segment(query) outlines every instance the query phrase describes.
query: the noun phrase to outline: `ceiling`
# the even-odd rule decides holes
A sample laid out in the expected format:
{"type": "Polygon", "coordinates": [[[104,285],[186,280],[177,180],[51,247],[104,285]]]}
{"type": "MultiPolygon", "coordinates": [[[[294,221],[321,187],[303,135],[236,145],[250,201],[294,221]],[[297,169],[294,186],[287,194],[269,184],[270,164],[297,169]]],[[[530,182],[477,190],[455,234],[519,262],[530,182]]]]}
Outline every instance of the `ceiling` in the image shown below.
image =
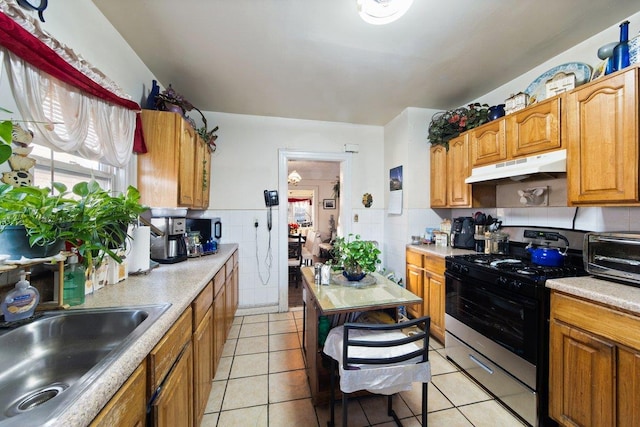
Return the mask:
{"type": "Polygon", "coordinates": [[[306,180],[331,180],[335,181],[339,179],[340,169],[340,162],[324,161],[314,161],[292,160],[288,160],[288,174],[295,170],[301,175],[302,179],[301,183],[298,185],[304,185],[306,180]]]}
{"type": "Polygon", "coordinates": [[[457,107],[490,91],[638,11],[638,0],[558,0],[516,1],[492,0],[416,0],[405,16],[393,23],[382,26],[369,25],[359,18],[354,0],[135,0],[93,0],[165,88],[169,84],[201,110],[245,114],[378,125],[385,125],[407,107],[445,109],[457,107]]]}

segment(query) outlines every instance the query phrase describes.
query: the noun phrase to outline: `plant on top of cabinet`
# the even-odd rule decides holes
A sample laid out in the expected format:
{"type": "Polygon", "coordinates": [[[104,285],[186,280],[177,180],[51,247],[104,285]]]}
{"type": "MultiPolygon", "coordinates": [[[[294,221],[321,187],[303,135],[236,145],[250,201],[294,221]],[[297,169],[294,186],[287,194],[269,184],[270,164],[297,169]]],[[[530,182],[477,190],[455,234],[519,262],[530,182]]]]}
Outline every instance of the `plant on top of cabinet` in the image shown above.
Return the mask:
{"type": "Polygon", "coordinates": [[[443,145],[448,148],[448,142],[453,138],[459,136],[462,132],[472,129],[489,121],[488,115],[489,109],[489,104],[472,103],[467,107],[461,107],[456,109],[436,113],[432,118],[429,127],[428,138],[432,145],[443,145]]]}
{"type": "Polygon", "coordinates": [[[218,136],[214,134],[218,131],[219,127],[215,126],[212,130],[208,130],[208,123],[204,115],[200,109],[196,107],[183,96],[172,88],[170,83],[168,88],[155,96],[155,105],[157,110],[164,111],[169,111],[178,113],[185,117],[196,131],[196,132],[202,139],[206,145],[210,153],[215,151],[217,147],[215,143],[218,136]],[[190,117],[186,116],[186,113],[195,109],[200,114],[203,126],[198,128],[190,117]]]}

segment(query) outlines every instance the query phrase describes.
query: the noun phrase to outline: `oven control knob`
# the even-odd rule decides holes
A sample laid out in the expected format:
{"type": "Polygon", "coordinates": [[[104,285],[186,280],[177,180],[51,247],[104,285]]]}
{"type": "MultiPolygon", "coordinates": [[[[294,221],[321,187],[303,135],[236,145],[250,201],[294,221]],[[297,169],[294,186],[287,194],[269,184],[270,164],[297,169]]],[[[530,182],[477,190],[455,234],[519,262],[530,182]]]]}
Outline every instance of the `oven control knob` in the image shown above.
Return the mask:
{"type": "Polygon", "coordinates": [[[519,290],[522,286],[522,282],[521,282],[517,280],[513,280],[510,284],[510,288],[514,289],[515,290],[519,290]]]}
{"type": "Polygon", "coordinates": [[[496,279],[496,283],[501,286],[507,286],[508,284],[508,279],[505,277],[504,277],[501,276],[496,279]]]}

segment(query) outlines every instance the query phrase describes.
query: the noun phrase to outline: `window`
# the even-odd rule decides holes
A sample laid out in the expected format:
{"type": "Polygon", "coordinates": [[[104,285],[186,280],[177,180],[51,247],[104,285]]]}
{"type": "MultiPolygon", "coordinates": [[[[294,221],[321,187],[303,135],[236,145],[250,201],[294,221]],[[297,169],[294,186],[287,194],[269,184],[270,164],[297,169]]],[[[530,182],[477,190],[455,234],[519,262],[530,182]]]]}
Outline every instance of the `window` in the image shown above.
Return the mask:
{"type": "MultiPolygon", "coordinates": [[[[34,185],[42,187],[50,186],[52,182],[60,182],[64,184],[70,189],[78,182],[86,181],[93,178],[105,189],[114,189],[116,168],[102,164],[98,161],[87,159],[81,156],[62,152],[57,152],[36,143],[31,154],[37,161],[33,172],[34,178],[34,185]]],[[[54,124],[55,133],[62,139],[66,140],[71,137],[68,131],[63,110],[55,95],[55,91],[49,91],[43,102],[43,110],[46,118],[54,124]]],[[[85,145],[92,147],[99,147],[99,141],[91,115],[87,119],[87,135],[85,139],[85,145]]]]}

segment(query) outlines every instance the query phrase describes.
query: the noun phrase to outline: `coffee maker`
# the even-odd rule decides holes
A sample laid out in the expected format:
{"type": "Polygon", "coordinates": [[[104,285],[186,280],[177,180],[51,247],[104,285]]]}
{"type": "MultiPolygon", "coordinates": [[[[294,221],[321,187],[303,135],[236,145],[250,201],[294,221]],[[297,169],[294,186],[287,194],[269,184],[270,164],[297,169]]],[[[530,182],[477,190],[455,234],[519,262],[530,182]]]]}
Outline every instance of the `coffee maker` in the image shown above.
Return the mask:
{"type": "Polygon", "coordinates": [[[182,217],[157,217],[151,219],[151,223],[155,228],[152,234],[150,247],[151,255],[151,259],[159,263],[166,264],[171,264],[187,260],[187,251],[184,237],[186,229],[186,219],[182,217]]]}

